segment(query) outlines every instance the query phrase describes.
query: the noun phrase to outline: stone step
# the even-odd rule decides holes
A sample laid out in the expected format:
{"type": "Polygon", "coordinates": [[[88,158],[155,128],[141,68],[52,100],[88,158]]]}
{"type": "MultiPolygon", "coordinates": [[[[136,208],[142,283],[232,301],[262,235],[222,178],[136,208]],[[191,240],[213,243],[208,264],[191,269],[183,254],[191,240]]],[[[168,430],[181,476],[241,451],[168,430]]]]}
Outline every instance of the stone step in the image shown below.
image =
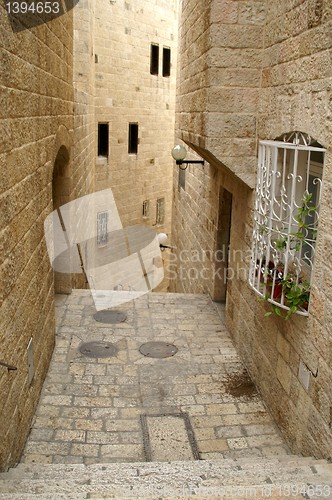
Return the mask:
{"type": "MultiPolygon", "coordinates": [[[[177,496],[163,496],[162,500],[204,500],[210,498],[213,500],[246,500],[250,498],[276,500],[290,498],[293,500],[302,500],[305,498],[311,498],[311,500],[316,500],[326,498],[319,495],[314,497],[303,494],[292,493],[291,496],[283,491],[278,487],[271,486],[267,489],[262,486],[255,489],[248,487],[247,491],[238,491],[222,492],[223,496],[219,493],[205,494],[204,497],[195,495],[177,496]]],[[[108,500],[112,499],[119,500],[161,500],[161,499],[154,496],[120,496],[116,494],[93,492],[92,493],[74,494],[63,494],[59,493],[51,494],[39,494],[41,495],[19,493],[11,494],[9,498],[8,495],[0,495],[0,500],[35,500],[36,498],[39,500],[83,500],[81,499],[108,500]]]]}
{"type": "Polygon", "coordinates": [[[245,498],[243,491],[255,491],[256,497],[266,492],[266,496],[277,495],[303,498],[302,494],[310,498],[332,498],[332,465],[324,461],[290,456],[288,460],[272,459],[260,460],[246,459],[175,462],[154,462],[118,464],[69,465],[59,464],[21,464],[16,468],[0,475],[0,499],[26,499],[33,498],[44,499],[115,498],[150,498],[171,497],[175,498],[186,497],[235,496],[236,491],[245,498]]]}
{"type": "MultiPolygon", "coordinates": [[[[280,455],[273,458],[253,457],[238,458],[234,459],[212,460],[199,461],[200,464],[213,464],[216,462],[222,461],[224,471],[235,467],[245,469],[258,468],[262,467],[266,471],[285,464],[289,467],[305,466],[305,465],[317,467],[321,465],[331,466],[325,459],[316,459],[312,457],[303,457],[295,455],[280,455]]],[[[52,478],[59,477],[74,475],[86,470],[87,466],[83,464],[54,464],[50,468],[50,464],[36,463],[19,463],[16,467],[12,468],[6,473],[0,475],[0,480],[2,475],[6,474],[7,478],[15,478],[30,477],[36,479],[40,476],[44,478],[50,474],[52,478]]],[[[136,468],[140,466],[148,466],[151,462],[137,463],[107,463],[95,464],[87,467],[97,467],[107,474],[108,469],[113,470],[119,468],[120,470],[136,468]]],[[[201,468],[210,467],[207,465],[200,465],[201,468]]]]}

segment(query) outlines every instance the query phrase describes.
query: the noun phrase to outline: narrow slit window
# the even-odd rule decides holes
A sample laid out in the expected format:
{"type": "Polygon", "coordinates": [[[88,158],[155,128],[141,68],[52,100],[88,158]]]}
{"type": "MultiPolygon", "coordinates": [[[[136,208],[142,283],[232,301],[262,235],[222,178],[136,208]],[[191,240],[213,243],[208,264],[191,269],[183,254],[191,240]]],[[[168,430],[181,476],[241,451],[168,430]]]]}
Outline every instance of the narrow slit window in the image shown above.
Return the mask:
{"type": "Polygon", "coordinates": [[[136,123],[131,123],[129,124],[128,143],[128,153],[131,154],[137,154],[138,150],[138,124],[136,123]]]}
{"type": "Polygon", "coordinates": [[[109,124],[107,123],[98,123],[98,156],[108,157],[109,155],[109,124]]]}
{"type": "Polygon", "coordinates": [[[156,211],[156,223],[157,225],[161,225],[164,224],[165,214],[165,199],[163,198],[159,198],[158,200],[157,198],[156,211]]]}
{"type": "Polygon", "coordinates": [[[142,212],[143,218],[148,218],[149,216],[149,211],[150,205],[149,200],[145,200],[144,202],[143,200],[143,205],[142,212]]]}
{"type": "Polygon", "coordinates": [[[171,49],[166,47],[164,47],[163,50],[163,77],[168,77],[170,76],[171,62],[171,49]]]}
{"type": "Polygon", "coordinates": [[[159,45],[155,44],[151,44],[150,61],[150,74],[153,75],[158,75],[159,71],[159,45]]]}

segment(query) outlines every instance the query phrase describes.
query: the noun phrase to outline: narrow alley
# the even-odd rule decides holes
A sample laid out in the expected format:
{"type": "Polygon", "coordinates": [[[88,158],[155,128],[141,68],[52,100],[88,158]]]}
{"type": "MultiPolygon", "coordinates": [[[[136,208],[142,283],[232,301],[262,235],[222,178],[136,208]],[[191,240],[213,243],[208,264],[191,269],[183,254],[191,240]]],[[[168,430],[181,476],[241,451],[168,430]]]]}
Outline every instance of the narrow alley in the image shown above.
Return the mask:
{"type": "MultiPolygon", "coordinates": [[[[188,294],[163,294],[151,293],[119,308],[127,316],[124,322],[110,324],[96,321],[92,298],[88,290],[76,290],[70,295],[57,295],[57,326],[56,347],[23,457],[25,463],[83,463],[87,465],[100,462],[132,462],[256,457],[271,457],[288,454],[287,448],[255,388],[251,382],[226,330],[216,305],[207,296],[188,294]],[[170,347],[170,358],[144,356],[138,349],[147,342],[165,342],[170,347]],[[97,347],[108,346],[110,357],[95,358],[81,353],[82,343],[98,342],[97,347]]],[[[158,343],[156,355],[163,356],[158,343]]]]}

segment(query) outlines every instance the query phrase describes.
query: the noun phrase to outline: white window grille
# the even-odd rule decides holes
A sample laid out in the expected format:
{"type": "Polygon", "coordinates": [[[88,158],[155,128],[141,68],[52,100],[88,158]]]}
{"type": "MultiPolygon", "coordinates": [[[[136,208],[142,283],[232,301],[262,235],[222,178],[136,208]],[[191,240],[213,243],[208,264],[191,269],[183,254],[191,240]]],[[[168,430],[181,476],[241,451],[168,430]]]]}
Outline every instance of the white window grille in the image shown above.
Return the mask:
{"type": "Polygon", "coordinates": [[[164,224],[165,212],[165,199],[163,198],[159,198],[158,200],[157,198],[156,211],[156,223],[157,225],[161,225],[164,224]]]}
{"type": "Polygon", "coordinates": [[[101,212],[97,213],[97,246],[100,247],[107,245],[108,241],[108,211],[103,211],[105,212],[101,212]]]}
{"type": "Polygon", "coordinates": [[[286,319],[294,312],[307,316],[315,251],[315,245],[319,215],[319,211],[322,188],[322,176],[325,150],[308,136],[300,132],[293,132],[275,141],[261,141],[259,145],[258,170],[257,178],[252,253],[249,282],[253,289],[272,304],[273,311],[281,315],[280,309],[287,309],[286,319]]]}

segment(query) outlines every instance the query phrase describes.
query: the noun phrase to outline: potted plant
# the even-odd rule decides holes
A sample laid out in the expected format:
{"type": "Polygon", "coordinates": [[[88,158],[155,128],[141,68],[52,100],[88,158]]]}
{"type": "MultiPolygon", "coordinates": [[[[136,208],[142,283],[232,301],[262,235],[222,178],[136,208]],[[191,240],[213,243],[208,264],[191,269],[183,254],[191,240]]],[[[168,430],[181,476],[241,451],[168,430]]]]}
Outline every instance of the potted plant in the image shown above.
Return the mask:
{"type": "Polygon", "coordinates": [[[286,300],[286,305],[290,308],[285,318],[287,320],[294,313],[299,309],[306,310],[308,309],[308,305],[310,293],[310,282],[306,281],[299,280],[298,284],[292,275],[287,275],[282,281],[283,292],[285,296],[286,300]]]}
{"type": "MultiPolygon", "coordinates": [[[[310,283],[307,281],[303,281],[300,279],[298,283],[294,275],[289,274],[280,281],[282,288],[281,295],[283,292],[285,299],[285,303],[289,309],[284,319],[287,320],[298,310],[307,310],[310,294],[310,283]]],[[[265,316],[269,316],[273,313],[279,316],[282,316],[282,312],[280,307],[275,304],[271,304],[271,311],[265,313],[265,316]]],[[[267,301],[270,297],[268,294],[265,298],[267,301]]]]}

